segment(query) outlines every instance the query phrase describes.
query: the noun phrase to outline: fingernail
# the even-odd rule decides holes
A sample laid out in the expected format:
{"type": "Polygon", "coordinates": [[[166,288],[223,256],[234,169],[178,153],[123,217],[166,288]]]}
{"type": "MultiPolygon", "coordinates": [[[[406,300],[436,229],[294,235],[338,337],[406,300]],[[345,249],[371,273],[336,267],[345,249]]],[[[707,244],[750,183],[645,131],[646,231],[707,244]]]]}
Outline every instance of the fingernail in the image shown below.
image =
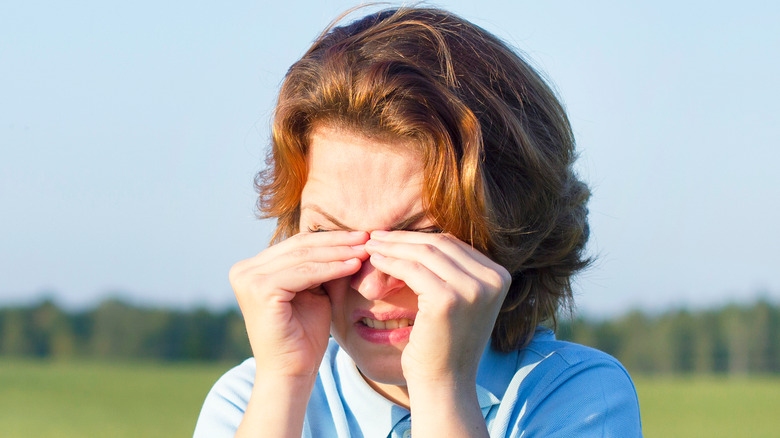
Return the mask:
{"type": "Polygon", "coordinates": [[[379,242],[371,239],[367,241],[365,245],[368,246],[375,246],[379,244],[379,242]]]}
{"type": "Polygon", "coordinates": [[[354,265],[359,263],[359,259],[355,258],[352,258],[343,262],[346,264],[349,265],[354,265]]]}
{"type": "Polygon", "coordinates": [[[376,230],[377,231],[372,231],[371,234],[372,237],[376,236],[377,237],[382,237],[388,235],[389,233],[388,231],[376,230]]]}
{"type": "Polygon", "coordinates": [[[378,253],[375,253],[371,255],[371,258],[374,260],[382,260],[386,258],[386,257],[378,253]]]}
{"type": "Polygon", "coordinates": [[[363,250],[365,245],[361,244],[362,245],[357,245],[351,246],[352,249],[359,250],[363,250]]]}

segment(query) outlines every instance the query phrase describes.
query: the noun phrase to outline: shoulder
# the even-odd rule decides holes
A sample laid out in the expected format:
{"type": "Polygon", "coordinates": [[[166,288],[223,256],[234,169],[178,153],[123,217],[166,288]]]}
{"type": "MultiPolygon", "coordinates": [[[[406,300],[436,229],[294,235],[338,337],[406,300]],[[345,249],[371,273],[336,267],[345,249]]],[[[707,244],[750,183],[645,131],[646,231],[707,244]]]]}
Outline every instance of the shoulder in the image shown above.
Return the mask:
{"type": "MultiPolygon", "coordinates": [[[[253,389],[256,372],[256,363],[254,358],[249,358],[239,365],[229,370],[217,380],[207,395],[198,418],[193,438],[233,437],[237,430],[242,420],[253,389]]],[[[312,397],[317,401],[324,398],[321,379],[324,374],[326,379],[333,380],[333,370],[339,348],[335,341],[331,340],[322,361],[318,378],[317,387],[312,397]]]]}
{"type": "Polygon", "coordinates": [[[551,334],[547,333],[543,336],[537,336],[521,353],[520,366],[532,366],[537,374],[547,375],[554,381],[573,378],[578,382],[594,377],[592,371],[605,372],[611,374],[611,378],[608,383],[623,386],[634,391],[633,383],[628,373],[619,361],[608,354],[596,349],[582,345],[555,339],[551,334]]]}
{"type": "Polygon", "coordinates": [[[581,345],[557,340],[548,332],[537,335],[527,347],[520,351],[517,369],[503,401],[523,408],[523,413],[517,413],[515,427],[532,436],[636,437],[642,435],[637,394],[633,383],[627,371],[615,358],[601,351],[581,345]]]}
{"type": "Polygon", "coordinates": [[[239,365],[233,368],[220,377],[210,390],[203,404],[195,429],[194,437],[233,437],[242,419],[252,391],[255,373],[255,358],[249,358],[239,365]]]}

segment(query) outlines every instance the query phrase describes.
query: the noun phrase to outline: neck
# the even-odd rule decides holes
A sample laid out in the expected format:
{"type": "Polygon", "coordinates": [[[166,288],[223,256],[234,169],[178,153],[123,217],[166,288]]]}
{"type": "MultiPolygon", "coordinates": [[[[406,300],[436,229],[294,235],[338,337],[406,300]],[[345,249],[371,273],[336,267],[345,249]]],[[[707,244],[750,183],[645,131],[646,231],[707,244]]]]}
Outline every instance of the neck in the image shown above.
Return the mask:
{"type": "Polygon", "coordinates": [[[410,407],[408,390],[406,386],[402,386],[382,383],[377,382],[370,379],[361,372],[361,375],[370,387],[385,398],[394,403],[408,410],[410,407]]]}

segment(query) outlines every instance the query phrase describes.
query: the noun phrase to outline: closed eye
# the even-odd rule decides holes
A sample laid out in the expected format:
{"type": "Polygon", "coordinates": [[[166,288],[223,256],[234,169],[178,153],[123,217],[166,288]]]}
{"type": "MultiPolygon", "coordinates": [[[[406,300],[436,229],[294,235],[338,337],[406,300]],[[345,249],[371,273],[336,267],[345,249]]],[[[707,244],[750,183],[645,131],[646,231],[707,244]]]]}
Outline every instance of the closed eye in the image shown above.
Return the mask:
{"type": "Polygon", "coordinates": [[[309,227],[307,227],[308,232],[315,233],[320,232],[324,232],[333,231],[331,230],[323,229],[319,227],[313,227],[315,228],[309,227]]]}
{"type": "Polygon", "coordinates": [[[427,228],[410,230],[410,231],[426,233],[443,233],[443,230],[442,230],[438,228],[430,227],[432,228],[427,228]]]}

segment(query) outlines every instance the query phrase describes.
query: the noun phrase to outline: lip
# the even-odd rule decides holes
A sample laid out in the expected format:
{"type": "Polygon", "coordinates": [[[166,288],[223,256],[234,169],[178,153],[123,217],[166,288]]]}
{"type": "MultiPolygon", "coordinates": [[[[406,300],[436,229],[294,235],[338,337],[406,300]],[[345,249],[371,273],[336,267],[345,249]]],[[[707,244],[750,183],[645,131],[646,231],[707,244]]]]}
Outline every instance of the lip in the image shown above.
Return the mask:
{"type": "Polygon", "coordinates": [[[416,316],[416,312],[402,309],[393,309],[385,311],[376,312],[365,310],[356,310],[353,314],[353,327],[360,337],[369,342],[376,344],[390,345],[408,342],[413,326],[393,329],[377,329],[366,326],[361,320],[367,318],[383,321],[397,319],[408,319],[413,320],[416,316]]]}
{"type": "Polygon", "coordinates": [[[362,309],[357,309],[352,314],[352,322],[359,322],[363,318],[368,318],[383,321],[395,319],[405,319],[415,320],[417,312],[404,309],[390,309],[382,311],[373,311],[362,309]]]}

